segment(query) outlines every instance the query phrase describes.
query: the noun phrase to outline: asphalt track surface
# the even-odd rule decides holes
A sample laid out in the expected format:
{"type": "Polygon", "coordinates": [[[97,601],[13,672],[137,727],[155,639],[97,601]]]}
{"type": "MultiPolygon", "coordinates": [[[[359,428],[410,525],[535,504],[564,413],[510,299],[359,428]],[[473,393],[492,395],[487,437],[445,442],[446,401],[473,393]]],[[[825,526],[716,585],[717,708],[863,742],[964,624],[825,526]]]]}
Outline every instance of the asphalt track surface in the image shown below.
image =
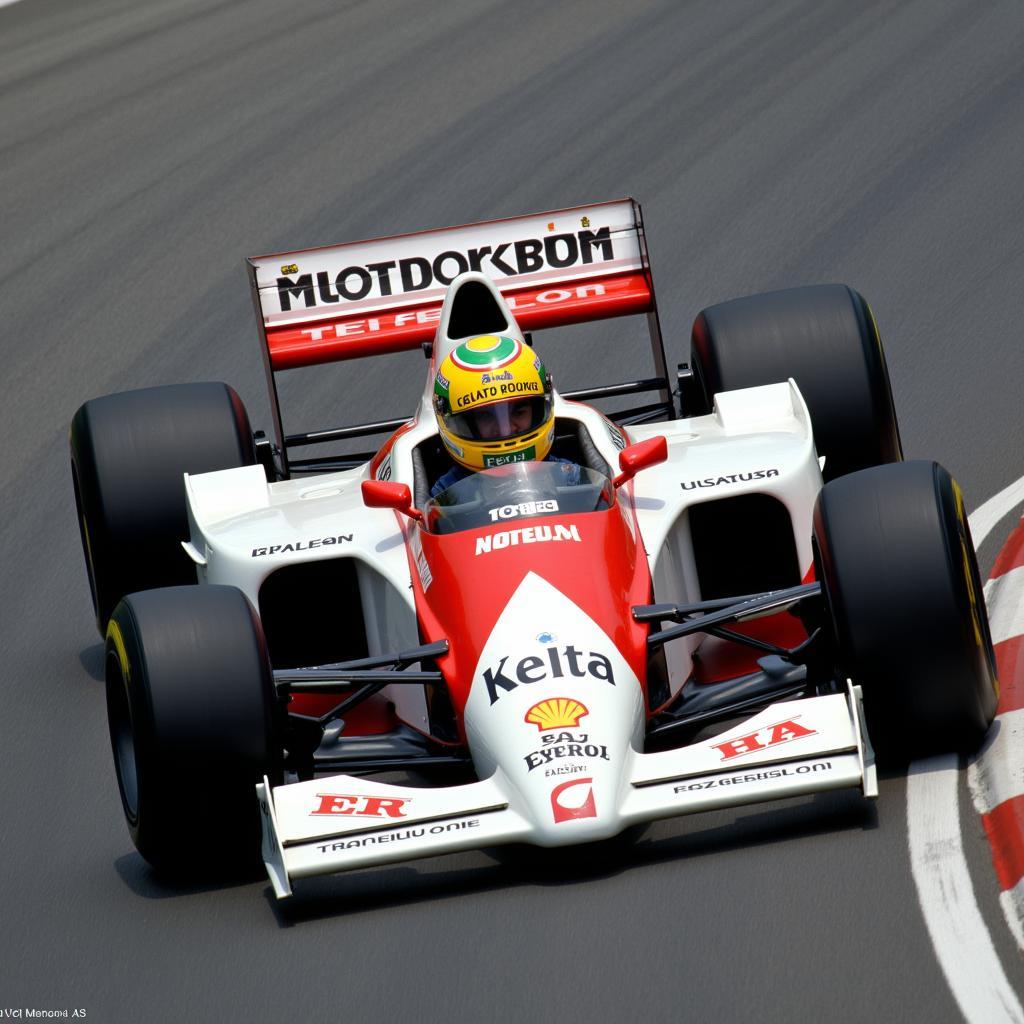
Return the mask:
{"type": "MultiPolygon", "coordinates": [[[[245,398],[255,425],[270,426],[243,256],[520,213],[631,194],[643,201],[663,325],[673,359],[684,359],[690,320],[703,305],[726,297],[799,283],[844,280],[869,297],[884,335],[907,455],[939,458],[961,482],[972,508],[1023,474],[1024,205],[1019,197],[1024,153],[1024,9],[1017,1],[938,3],[453,3],[226,0],[26,0],[0,10],[0,289],[3,427],[0,603],[3,653],[0,1006],[88,1010],[89,1021],[478,1020],[952,1021],[960,1016],[932,952],[909,873],[903,774],[883,776],[877,806],[837,794],[657,824],[632,846],[535,859],[471,854],[308,883],[288,910],[276,907],[265,880],[205,889],[161,885],[135,853],[122,822],[107,742],[98,647],[75,525],[66,447],[67,422],[83,399],[112,391],[181,380],[228,379],[245,398]]],[[[293,426],[323,426],[405,412],[422,384],[423,361],[411,354],[287,380],[293,426]]],[[[634,360],[636,336],[612,324],[537,338],[563,387],[617,380],[634,360]]],[[[1024,993],[1024,971],[998,910],[996,883],[976,815],[964,810],[964,841],[979,902],[1008,977],[1024,993]]],[[[1009,520],[981,552],[986,572],[1009,520]]]]}

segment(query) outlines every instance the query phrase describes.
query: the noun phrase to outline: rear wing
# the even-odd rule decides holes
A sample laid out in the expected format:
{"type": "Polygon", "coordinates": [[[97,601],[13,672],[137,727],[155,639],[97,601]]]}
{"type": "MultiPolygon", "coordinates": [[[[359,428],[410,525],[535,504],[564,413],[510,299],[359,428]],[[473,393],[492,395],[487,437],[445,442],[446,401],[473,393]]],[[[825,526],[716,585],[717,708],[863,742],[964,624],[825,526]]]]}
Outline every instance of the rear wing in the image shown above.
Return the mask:
{"type": "Polygon", "coordinates": [[[289,448],[391,431],[405,420],[393,420],[287,436],[283,431],[275,377],[280,371],[431,345],[447,288],[458,275],[470,270],[482,271],[496,283],[523,332],[639,313],[647,315],[656,377],[565,394],[566,398],[589,399],[657,391],[659,402],[630,411],[631,422],[673,415],[672,400],[639,203],[629,198],[533,215],[250,258],[248,268],[262,342],[282,472],[336,468],[362,461],[363,456],[324,460],[288,460],[289,448]]]}

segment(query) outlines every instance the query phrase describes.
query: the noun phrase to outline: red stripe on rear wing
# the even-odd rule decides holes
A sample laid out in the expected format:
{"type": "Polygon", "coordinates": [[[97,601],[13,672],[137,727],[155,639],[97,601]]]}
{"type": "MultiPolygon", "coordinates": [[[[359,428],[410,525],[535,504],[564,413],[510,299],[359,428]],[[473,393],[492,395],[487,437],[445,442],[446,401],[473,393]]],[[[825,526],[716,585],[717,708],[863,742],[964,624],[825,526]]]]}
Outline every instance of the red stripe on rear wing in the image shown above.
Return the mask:
{"type": "MultiPolygon", "coordinates": [[[[427,304],[410,305],[363,315],[349,315],[316,322],[314,326],[266,328],[267,341],[275,370],[291,369],[325,362],[411,349],[433,339],[441,310],[440,301],[427,304]]],[[[576,281],[554,287],[502,290],[521,329],[531,330],[648,311],[651,307],[651,292],[647,276],[640,273],[629,273],[590,280],[576,281]]]]}
{"type": "Polygon", "coordinates": [[[256,257],[248,261],[272,371],[415,348],[434,337],[446,288],[454,277],[467,270],[482,270],[494,279],[524,331],[652,311],[654,302],[639,205],[627,199],[528,216],[295,252],[256,257]]]}

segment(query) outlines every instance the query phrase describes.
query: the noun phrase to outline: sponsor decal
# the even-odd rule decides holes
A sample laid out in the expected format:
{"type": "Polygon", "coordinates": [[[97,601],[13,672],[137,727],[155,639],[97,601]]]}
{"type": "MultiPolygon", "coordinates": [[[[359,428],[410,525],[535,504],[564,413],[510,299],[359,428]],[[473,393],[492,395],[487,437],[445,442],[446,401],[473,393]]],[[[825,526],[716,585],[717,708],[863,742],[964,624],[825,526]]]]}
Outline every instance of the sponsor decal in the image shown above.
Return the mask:
{"type": "Polygon", "coordinates": [[[547,645],[556,642],[557,638],[553,633],[546,631],[537,634],[536,640],[541,643],[547,645]]]}
{"type": "Polygon", "coordinates": [[[534,381],[512,381],[498,384],[483,382],[485,385],[473,391],[461,395],[456,399],[455,406],[459,409],[471,408],[479,404],[507,397],[512,397],[519,394],[539,394],[542,389],[540,382],[534,381]]]}
{"type": "Polygon", "coordinates": [[[253,558],[293,552],[312,550],[323,547],[352,542],[354,536],[350,534],[325,537],[302,542],[298,542],[254,548],[251,554],[253,558]]]}
{"type": "MultiPolygon", "coordinates": [[[[608,749],[606,745],[589,742],[589,735],[585,733],[562,732],[545,734],[541,737],[542,747],[525,756],[524,760],[530,772],[543,765],[549,765],[555,761],[572,758],[585,760],[594,759],[609,760],[608,749]]],[[[545,776],[564,774],[573,774],[584,770],[580,765],[556,766],[545,771],[545,776]]]]}
{"type": "Polygon", "coordinates": [[[742,775],[733,775],[689,781],[675,786],[672,792],[680,793],[711,789],[718,789],[738,786],[793,776],[832,770],[832,764],[829,760],[792,766],[787,766],[746,773],[742,775]]]}
{"type": "Polygon", "coordinates": [[[528,655],[509,667],[509,656],[502,656],[496,666],[484,670],[482,676],[492,705],[498,700],[502,692],[509,692],[521,685],[527,685],[551,679],[591,677],[615,685],[611,661],[605,654],[595,651],[585,653],[570,644],[560,649],[550,645],[545,652],[547,658],[528,655]]]}
{"type": "Polygon", "coordinates": [[[421,548],[416,554],[415,560],[422,589],[425,593],[428,590],[432,582],[432,574],[427,560],[425,554],[421,548]]]}
{"type": "Polygon", "coordinates": [[[392,456],[390,451],[387,456],[383,459],[378,468],[377,475],[377,479],[383,481],[390,481],[392,474],[392,456]]]}
{"type": "Polygon", "coordinates": [[[425,594],[432,582],[432,573],[422,546],[422,540],[418,530],[413,529],[410,544],[422,589],[425,594]]]}
{"type": "MultiPolygon", "coordinates": [[[[383,312],[376,316],[347,320],[342,323],[300,329],[300,333],[312,342],[385,332],[390,332],[412,324],[425,325],[440,322],[441,306],[397,313],[383,312]]],[[[586,300],[606,296],[607,290],[603,284],[596,283],[575,286],[571,288],[555,288],[540,292],[528,298],[512,296],[506,297],[506,302],[513,313],[540,306],[555,305],[573,300],[586,300]]]]}
{"type": "Polygon", "coordinates": [[[724,761],[813,735],[817,735],[817,731],[801,724],[794,718],[764,727],[756,732],[721,743],[712,743],[712,747],[720,752],[724,761]]]}
{"type": "Polygon", "coordinates": [[[561,697],[546,699],[532,706],[524,716],[524,721],[529,724],[534,724],[542,733],[545,729],[568,728],[576,728],[581,719],[589,714],[587,707],[574,699],[561,697]]]}
{"type": "Polygon", "coordinates": [[[590,227],[590,218],[584,215],[581,219],[581,226],[585,228],[590,227]]]}
{"type": "Polygon", "coordinates": [[[499,389],[499,394],[512,396],[516,394],[527,393],[539,394],[543,388],[538,381],[513,381],[513,382],[500,384],[499,389]]]}
{"type": "Polygon", "coordinates": [[[457,399],[455,404],[459,408],[464,408],[477,402],[481,402],[498,397],[498,390],[496,386],[488,386],[477,390],[471,393],[460,395],[457,399]]]}
{"type": "Polygon", "coordinates": [[[514,374],[507,370],[501,373],[485,373],[481,375],[481,383],[488,384],[495,382],[508,381],[514,380],[514,374]]]}
{"type": "Polygon", "coordinates": [[[560,511],[557,500],[542,500],[540,501],[533,501],[512,505],[506,505],[487,511],[492,522],[523,516],[551,513],[560,511]]]}
{"type": "Polygon", "coordinates": [[[609,420],[605,419],[604,424],[612,444],[618,451],[622,451],[628,445],[624,434],[620,428],[609,420]]]}
{"type": "Polygon", "coordinates": [[[371,835],[320,845],[316,848],[323,854],[376,845],[380,845],[428,836],[435,836],[475,828],[480,825],[480,819],[474,818],[435,824],[430,826],[406,828],[377,833],[371,835]]]}
{"type": "Polygon", "coordinates": [[[436,375],[435,382],[435,390],[441,392],[446,396],[450,388],[450,383],[446,377],[439,370],[436,375]]]}
{"type": "Polygon", "coordinates": [[[707,488],[742,482],[750,482],[755,480],[771,478],[779,475],[779,469],[768,469],[716,477],[710,477],[699,480],[693,480],[681,482],[682,489],[689,490],[700,488],[707,488]]]}
{"type": "Polygon", "coordinates": [[[501,454],[497,455],[485,454],[483,458],[485,468],[493,468],[518,462],[533,461],[536,457],[536,449],[533,445],[517,453],[501,454]]]}
{"type": "Polygon", "coordinates": [[[281,268],[281,273],[284,275],[297,274],[299,269],[298,265],[293,263],[294,264],[283,265],[281,268]]]}
{"type": "Polygon", "coordinates": [[[477,538],[475,552],[477,556],[496,550],[532,543],[543,543],[553,541],[569,541],[582,542],[577,525],[568,526],[556,524],[530,527],[507,531],[501,531],[477,538]]]}
{"type": "Polygon", "coordinates": [[[429,259],[419,256],[344,267],[336,273],[323,271],[298,275],[296,265],[285,266],[276,282],[281,311],[361,300],[372,294],[383,297],[429,289],[433,284],[448,286],[457,276],[468,271],[482,271],[496,280],[533,273],[548,268],[561,269],[613,260],[615,256],[611,229],[608,225],[590,231],[589,224],[577,232],[514,240],[464,250],[448,249],[429,259]]]}
{"type": "Polygon", "coordinates": [[[407,798],[377,797],[361,794],[317,793],[318,805],[310,812],[310,816],[342,816],[388,818],[401,818],[407,816],[402,808],[413,801],[407,798]]]}
{"type": "Polygon", "coordinates": [[[551,792],[551,805],[555,823],[586,818],[596,817],[596,809],[592,787],[593,777],[584,777],[557,785],[551,792]]]}

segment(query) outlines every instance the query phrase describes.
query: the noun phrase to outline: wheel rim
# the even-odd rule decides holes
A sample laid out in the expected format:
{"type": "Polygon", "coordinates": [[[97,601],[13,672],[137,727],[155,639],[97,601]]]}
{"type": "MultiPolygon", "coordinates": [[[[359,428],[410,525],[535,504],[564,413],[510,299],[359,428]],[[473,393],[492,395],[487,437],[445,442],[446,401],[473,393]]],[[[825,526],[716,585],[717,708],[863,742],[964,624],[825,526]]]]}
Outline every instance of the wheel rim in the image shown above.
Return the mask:
{"type": "Polygon", "coordinates": [[[990,628],[987,615],[982,614],[979,607],[984,601],[984,594],[976,559],[973,555],[974,547],[964,506],[962,493],[957,483],[953,481],[956,509],[957,533],[963,570],[965,588],[969,604],[972,630],[987,672],[988,680],[994,691],[997,701],[999,694],[997,674],[990,628]]]}
{"type": "Polygon", "coordinates": [[[112,685],[108,685],[108,711],[110,732],[118,784],[125,813],[131,825],[135,825],[138,819],[138,771],[133,727],[128,699],[126,681],[117,655],[112,651],[108,658],[108,678],[112,678],[112,685]]]}

